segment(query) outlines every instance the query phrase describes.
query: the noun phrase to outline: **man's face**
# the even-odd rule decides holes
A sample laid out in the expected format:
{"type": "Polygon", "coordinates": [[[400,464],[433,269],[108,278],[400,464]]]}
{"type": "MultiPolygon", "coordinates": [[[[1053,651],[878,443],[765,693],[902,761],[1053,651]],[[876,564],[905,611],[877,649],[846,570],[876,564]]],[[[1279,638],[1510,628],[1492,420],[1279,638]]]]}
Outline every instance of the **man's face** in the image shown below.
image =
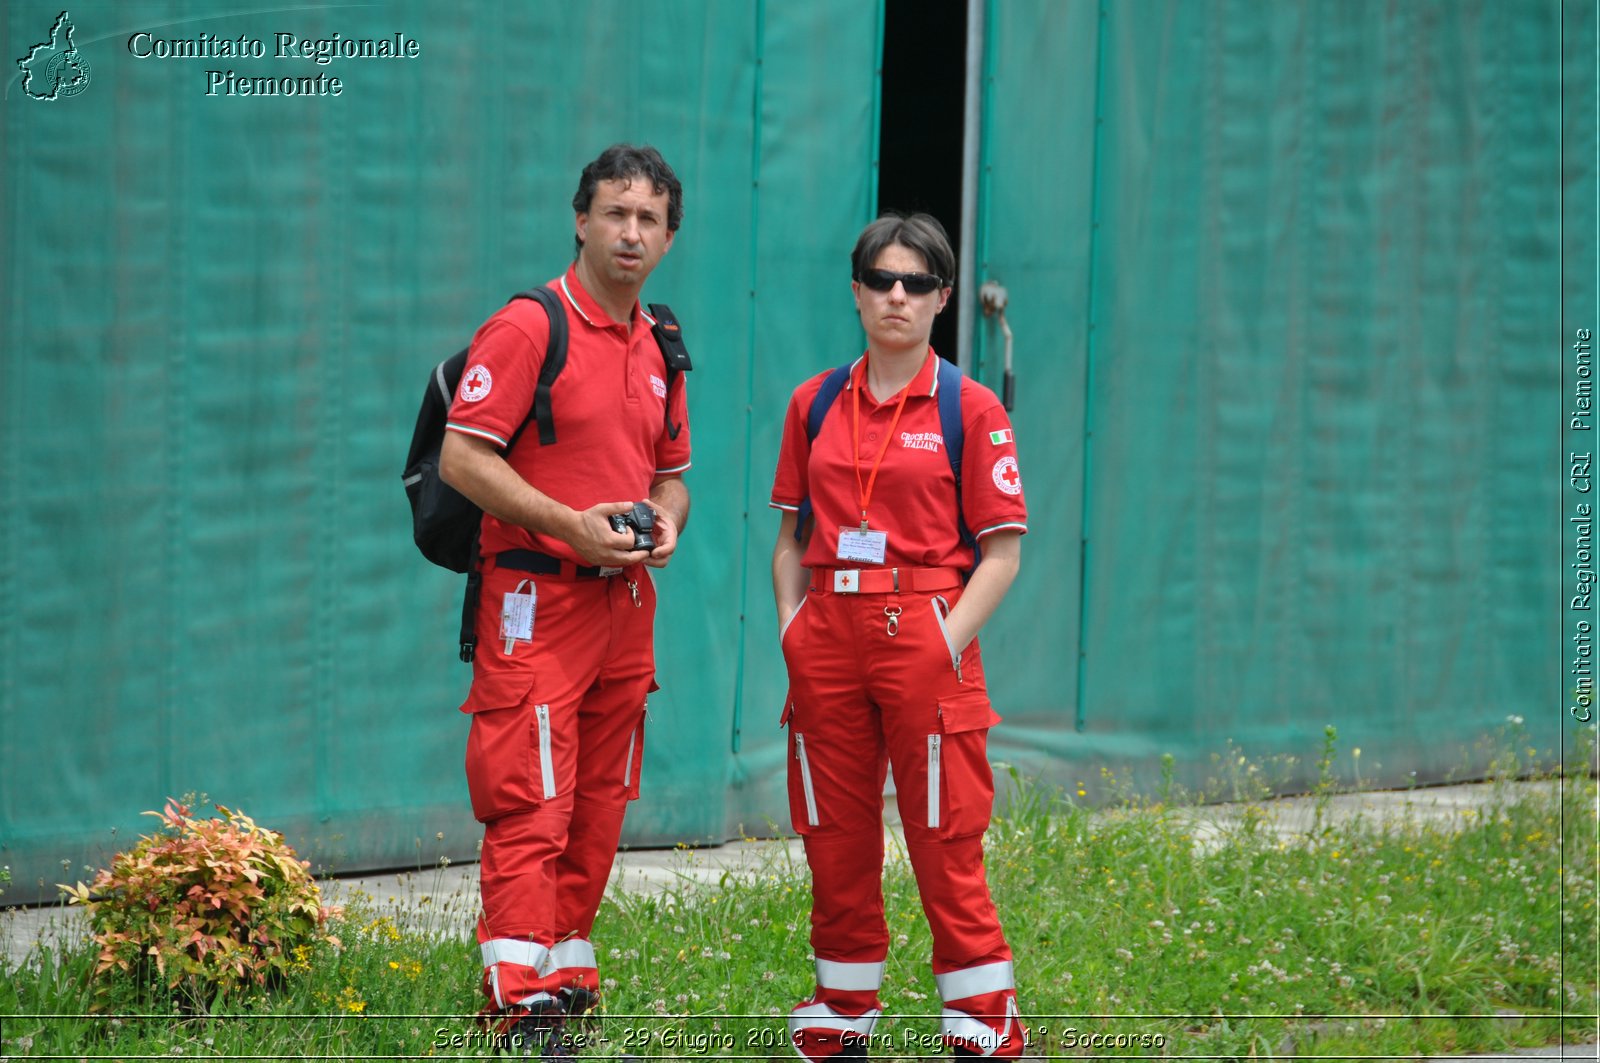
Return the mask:
{"type": "Polygon", "coordinates": [[[637,291],[670,247],[675,234],[667,230],[668,193],[656,193],[648,176],[599,181],[588,212],[576,215],[576,233],[583,242],[580,256],[592,274],[613,285],[637,291]]]}

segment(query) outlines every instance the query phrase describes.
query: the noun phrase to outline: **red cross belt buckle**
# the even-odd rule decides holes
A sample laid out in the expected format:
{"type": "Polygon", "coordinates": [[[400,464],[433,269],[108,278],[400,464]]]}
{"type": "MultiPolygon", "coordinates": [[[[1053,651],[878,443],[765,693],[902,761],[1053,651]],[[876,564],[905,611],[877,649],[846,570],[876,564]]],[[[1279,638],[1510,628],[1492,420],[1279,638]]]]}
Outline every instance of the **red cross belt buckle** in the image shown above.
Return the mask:
{"type": "Polygon", "coordinates": [[[857,570],[834,570],[833,575],[833,590],[837,593],[857,593],[860,588],[859,574],[857,570]]]}

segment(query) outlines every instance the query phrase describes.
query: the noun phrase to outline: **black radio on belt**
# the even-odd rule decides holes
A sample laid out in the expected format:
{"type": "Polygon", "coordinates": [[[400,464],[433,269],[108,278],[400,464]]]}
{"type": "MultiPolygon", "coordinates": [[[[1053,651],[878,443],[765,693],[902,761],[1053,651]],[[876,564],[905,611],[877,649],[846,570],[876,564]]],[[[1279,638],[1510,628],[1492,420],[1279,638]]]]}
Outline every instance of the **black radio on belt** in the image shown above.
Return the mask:
{"type": "Polygon", "coordinates": [[[609,517],[611,527],[618,532],[624,532],[632,528],[635,538],[633,550],[653,550],[656,545],[653,535],[655,516],[654,511],[643,502],[635,503],[631,512],[614,514],[609,517]]]}

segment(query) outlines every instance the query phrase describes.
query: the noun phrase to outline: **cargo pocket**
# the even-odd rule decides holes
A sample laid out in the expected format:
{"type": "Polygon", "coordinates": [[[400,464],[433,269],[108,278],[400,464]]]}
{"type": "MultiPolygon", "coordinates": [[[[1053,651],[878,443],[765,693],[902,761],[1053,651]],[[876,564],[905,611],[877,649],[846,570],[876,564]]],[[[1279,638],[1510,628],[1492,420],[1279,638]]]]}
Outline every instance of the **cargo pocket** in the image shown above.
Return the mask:
{"type": "Polygon", "coordinates": [[[986,731],[1001,719],[993,710],[986,693],[974,690],[939,699],[937,714],[939,732],[927,735],[927,825],[930,830],[953,837],[982,833],[987,827],[993,804],[993,781],[986,754],[986,731]]]}
{"type": "MultiPolygon", "coordinates": [[[[482,823],[508,813],[537,807],[553,787],[553,777],[546,781],[550,757],[541,755],[541,738],[536,707],[525,703],[532,685],[531,675],[503,674],[477,677],[462,710],[472,714],[465,763],[471,803],[475,817],[482,823]]],[[[548,747],[548,711],[545,707],[544,747],[548,747]]]]}
{"type": "Polygon", "coordinates": [[[460,711],[470,714],[491,710],[519,706],[526,698],[534,682],[534,676],[531,670],[503,667],[493,672],[481,671],[475,675],[466,699],[460,707],[460,711]]]}

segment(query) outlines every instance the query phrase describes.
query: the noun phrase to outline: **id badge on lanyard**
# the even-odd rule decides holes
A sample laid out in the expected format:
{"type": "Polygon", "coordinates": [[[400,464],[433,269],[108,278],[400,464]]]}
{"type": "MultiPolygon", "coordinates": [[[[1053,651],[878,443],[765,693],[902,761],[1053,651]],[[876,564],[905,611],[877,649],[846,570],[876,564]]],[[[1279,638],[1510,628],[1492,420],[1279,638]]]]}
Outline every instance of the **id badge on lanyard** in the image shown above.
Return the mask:
{"type": "MultiPolygon", "coordinates": [[[[886,559],[887,532],[870,530],[867,516],[868,506],[885,453],[903,412],[909,393],[909,384],[901,392],[894,413],[865,483],[862,479],[860,453],[860,387],[852,388],[852,419],[853,455],[862,519],[859,527],[840,526],[837,553],[838,559],[851,562],[882,565],[886,559]]],[[[863,364],[862,381],[866,379],[866,368],[863,364]]]]}
{"type": "Polygon", "coordinates": [[[843,561],[882,565],[886,557],[887,532],[870,530],[864,522],[860,527],[840,526],[839,531],[837,557],[843,561]]]}

